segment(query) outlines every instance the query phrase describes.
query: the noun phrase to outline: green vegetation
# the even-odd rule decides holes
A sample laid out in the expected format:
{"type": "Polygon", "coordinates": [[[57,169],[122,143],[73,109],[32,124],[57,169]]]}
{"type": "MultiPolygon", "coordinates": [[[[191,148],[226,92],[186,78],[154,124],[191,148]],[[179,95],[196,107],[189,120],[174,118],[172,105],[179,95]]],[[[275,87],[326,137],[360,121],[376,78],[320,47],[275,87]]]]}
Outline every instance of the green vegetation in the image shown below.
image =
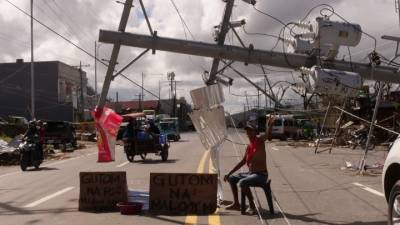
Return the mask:
{"type": "Polygon", "coordinates": [[[12,138],[3,134],[0,134],[0,139],[4,140],[4,141],[8,142],[12,140],[12,138]]]}

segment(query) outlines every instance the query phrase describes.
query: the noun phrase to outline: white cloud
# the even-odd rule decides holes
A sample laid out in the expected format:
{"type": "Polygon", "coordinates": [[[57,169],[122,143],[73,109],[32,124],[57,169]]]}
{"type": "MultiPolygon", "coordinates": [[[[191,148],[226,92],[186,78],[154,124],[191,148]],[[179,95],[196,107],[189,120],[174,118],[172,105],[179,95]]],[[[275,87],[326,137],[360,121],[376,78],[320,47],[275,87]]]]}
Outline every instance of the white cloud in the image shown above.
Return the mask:
{"type": "MultiPolygon", "coordinates": [[[[92,54],[94,54],[94,41],[98,39],[99,29],[117,30],[123,6],[114,1],[102,0],[72,0],[68,1],[56,0],[35,0],[34,14],[38,19],[73,41],[92,54]]],[[[201,75],[205,69],[209,71],[211,64],[211,59],[207,59],[157,51],[156,55],[149,54],[145,56],[125,72],[135,82],[141,83],[141,72],[149,74],[164,74],[165,76],[156,78],[145,77],[145,87],[158,95],[158,80],[166,81],[166,72],[173,71],[177,74],[177,79],[183,81],[179,86],[178,94],[189,98],[188,90],[203,85],[201,75]]],[[[328,3],[334,6],[336,12],[352,22],[360,23],[364,31],[370,33],[379,39],[382,34],[398,35],[398,17],[394,9],[394,1],[390,0],[375,1],[371,0],[352,0],[344,1],[327,0],[323,3],[328,3]]],[[[30,58],[29,18],[3,0],[0,4],[0,61],[13,61],[17,58],[23,57],[27,62],[30,58]]],[[[213,42],[212,27],[220,23],[225,5],[223,1],[213,0],[173,0],[197,41],[213,42]]],[[[59,60],[72,65],[76,65],[81,61],[85,64],[91,64],[90,68],[85,68],[91,85],[94,81],[94,74],[93,59],[39,25],[35,23],[35,60],[59,60]]],[[[182,23],[173,6],[169,0],[148,0],[144,2],[153,28],[161,36],[185,39],[182,23]]],[[[256,7],[271,14],[285,22],[294,21],[303,18],[309,9],[322,2],[306,0],[259,0],[256,7]]],[[[255,11],[253,7],[239,0],[236,0],[232,19],[247,18],[246,30],[253,32],[267,33],[276,35],[282,26],[275,21],[255,11]]],[[[132,10],[131,16],[127,27],[128,32],[148,34],[149,32],[138,2],[134,1],[135,6],[132,10]]],[[[117,78],[113,83],[110,92],[110,96],[114,96],[116,91],[120,92],[120,99],[130,99],[140,92],[139,88],[131,84],[122,78],[117,78]]],[[[239,29],[239,33],[246,45],[253,43],[256,48],[269,49],[274,45],[276,39],[263,36],[248,36],[239,29]]],[[[354,55],[352,60],[361,61],[371,51],[372,41],[364,35],[360,45],[351,49],[354,55]]],[[[234,74],[230,69],[224,72],[235,79],[232,89],[242,95],[245,90],[249,93],[256,93],[255,89],[234,74]]],[[[120,54],[118,68],[121,68],[140,53],[142,49],[123,47],[120,54]]],[[[233,97],[226,91],[227,108],[236,111],[242,110],[245,100],[233,97]]],[[[393,54],[393,43],[379,40],[377,49],[389,57],[393,54]]],[[[246,67],[241,63],[235,63],[239,70],[245,73],[261,73],[259,66],[250,66],[246,67]]],[[[112,49],[111,45],[102,44],[99,48],[99,58],[108,58],[112,49]]],[[[100,87],[105,73],[106,67],[98,65],[98,83],[100,87]]],[[[272,80],[282,80],[293,79],[288,74],[276,73],[272,80]]],[[[25,10],[29,11],[29,2],[12,0],[25,10]]],[[[161,89],[161,96],[168,96],[169,86],[164,82],[161,89]]],[[[233,43],[238,46],[238,41],[229,33],[226,43],[233,43]]],[[[313,18],[319,14],[318,8],[309,17],[313,18]]],[[[193,38],[187,33],[188,40],[193,38]]],[[[348,53],[346,49],[341,55],[348,53]]],[[[258,76],[251,79],[259,80],[258,76]]],[[[150,94],[145,97],[150,98],[150,94]]]]}

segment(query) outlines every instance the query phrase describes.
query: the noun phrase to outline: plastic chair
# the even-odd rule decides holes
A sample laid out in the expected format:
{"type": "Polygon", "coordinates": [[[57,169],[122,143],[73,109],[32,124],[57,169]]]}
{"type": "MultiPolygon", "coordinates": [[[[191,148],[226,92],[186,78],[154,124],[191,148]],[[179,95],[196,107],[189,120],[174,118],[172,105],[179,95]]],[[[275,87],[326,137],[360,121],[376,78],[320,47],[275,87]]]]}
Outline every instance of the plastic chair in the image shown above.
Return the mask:
{"type": "MultiPolygon", "coordinates": [[[[264,193],[265,193],[269,208],[270,214],[273,215],[275,214],[274,211],[272,194],[271,187],[271,181],[269,178],[266,182],[266,183],[254,186],[248,186],[251,187],[258,187],[263,189],[264,193]]],[[[244,214],[246,209],[246,196],[242,189],[241,194],[241,214],[244,214]]]]}

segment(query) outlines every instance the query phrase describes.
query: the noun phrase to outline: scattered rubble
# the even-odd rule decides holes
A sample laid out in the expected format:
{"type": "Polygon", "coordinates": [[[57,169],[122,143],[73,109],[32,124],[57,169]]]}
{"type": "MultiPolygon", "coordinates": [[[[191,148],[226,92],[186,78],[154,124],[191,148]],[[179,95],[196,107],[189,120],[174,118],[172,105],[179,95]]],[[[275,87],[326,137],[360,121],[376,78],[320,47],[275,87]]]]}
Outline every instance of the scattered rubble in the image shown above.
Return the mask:
{"type": "Polygon", "coordinates": [[[10,144],[5,141],[0,139],[0,165],[14,165],[19,163],[19,153],[14,145],[11,146],[10,144]]]}
{"type": "Polygon", "coordinates": [[[8,146],[10,146],[16,148],[17,148],[22,141],[22,139],[23,135],[21,134],[19,135],[18,135],[11,140],[8,144],[8,146]]]}
{"type": "MultiPolygon", "coordinates": [[[[18,150],[18,146],[22,141],[22,135],[19,135],[14,138],[8,143],[0,138],[0,166],[19,165],[20,158],[20,154],[18,150]]],[[[86,148],[86,143],[78,143],[77,148],[74,148],[70,142],[59,149],[55,149],[53,145],[47,145],[43,146],[44,148],[44,152],[46,160],[61,160],[70,158],[66,152],[72,152],[76,149],[82,149],[86,148]]]]}
{"type": "Polygon", "coordinates": [[[0,140],[0,149],[6,148],[8,145],[9,144],[5,141],[1,139],[0,140]]]}

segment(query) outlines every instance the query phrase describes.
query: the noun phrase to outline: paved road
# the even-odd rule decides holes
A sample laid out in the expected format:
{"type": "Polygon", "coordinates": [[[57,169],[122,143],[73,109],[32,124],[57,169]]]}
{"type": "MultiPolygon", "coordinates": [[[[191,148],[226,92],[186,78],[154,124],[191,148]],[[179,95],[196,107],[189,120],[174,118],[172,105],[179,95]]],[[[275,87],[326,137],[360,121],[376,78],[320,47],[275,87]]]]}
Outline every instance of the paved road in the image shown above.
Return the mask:
{"type": "MultiPolygon", "coordinates": [[[[334,149],[333,154],[323,153],[314,156],[313,150],[309,148],[296,148],[289,146],[285,143],[275,142],[268,144],[268,166],[272,182],[273,191],[276,198],[275,207],[280,206],[277,216],[272,217],[267,213],[265,195],[259,190],[255,190],[261,202],[263,220],[259,220],[257,216],[244,216],[236,211],[227,211],[222,208],[216,214],[208,216],[168,216],[144,214],[140,216],[122,216],[117,213],[86,213],[77,211],[79,191],[79,171],[126,171],[129,189],[148,191],[150,172],[195,172],[199,171],[208,172],[209,168],[209,155],[203,150],[195,133],[182,134],[182,142],[172,143],[169,162],[161,162],[158,156],[150,155],[146,161],[137,160],[133,163],[128,163],[119,145],[115,162],[102,164],[96,163],[95,149],[90,150],[76,158],[55,162],[45,163],[40,171],[21,172],[15,167],[0,170],[0,224],[4,225],[23,224],[58,224],[62,225],[79,224],[85,225],[98,224],[213,224],[320,224],[386,224],[386,208],[385,201],[381,194],[380,175],[358,176],[353,172],[339,169],[344,165],[344,160],[356,161],[362,152],[343,149],[334,149]]],[[[221,157],[221,169],[223,173],[228,172],[243,152],[244,147],[227,142],[222,148],[221,157]]],[[[369,158],[372,162],[383,161],[382,152],[376,152],[369,158]]],[[[231,195],[227,183],[223,185],[225,199],[231,200],[231,195]]],[[[246,142],[244,135],[238,136],[232,133],[231,138],[238,142],[246,142]]]]}

